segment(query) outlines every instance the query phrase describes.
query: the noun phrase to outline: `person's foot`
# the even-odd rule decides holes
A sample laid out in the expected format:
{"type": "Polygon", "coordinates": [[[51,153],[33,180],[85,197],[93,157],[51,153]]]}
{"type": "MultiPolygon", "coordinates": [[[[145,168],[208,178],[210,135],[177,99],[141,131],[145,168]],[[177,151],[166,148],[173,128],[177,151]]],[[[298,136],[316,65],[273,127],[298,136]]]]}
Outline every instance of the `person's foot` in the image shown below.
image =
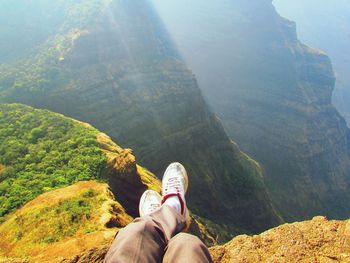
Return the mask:
{"type": "Polygon", "coordinates": [[[166,204],[173,207],[180,213],[185,216],[187,216],[187,210],[185,196],[188,186],[188,178],[187,173],[183,165],[177,162],[174,162],[169,165],[166,170],[163,176],[162,183],[162,204],[166,204]]]}
{"type": "Polygon", "coordinates": [[[139,207],[139,211],[140,217],[147,215],[152,213],[161,207],[161,202],[162,198],[161,197],[156,191],[150,190],[146,190],[143,194],[140,199],[139,207]]]}

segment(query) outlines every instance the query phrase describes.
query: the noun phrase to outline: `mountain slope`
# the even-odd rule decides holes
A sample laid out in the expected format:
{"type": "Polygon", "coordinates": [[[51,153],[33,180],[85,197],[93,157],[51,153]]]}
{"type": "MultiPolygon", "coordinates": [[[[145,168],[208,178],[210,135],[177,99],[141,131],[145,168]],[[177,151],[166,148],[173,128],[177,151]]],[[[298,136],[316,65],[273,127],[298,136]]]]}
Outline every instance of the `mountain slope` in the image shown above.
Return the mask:
{"type": "Polygon", "coordinates": [[[102,179],[107,165],[107,159],[100,148],[96,139],[97,129],[84,127],[74,121],[57,114],[46,111],[41,111],[22,105],[15,104],[11,105],[0,105],[0,162],[3,166],[0,176],[0,218],[44,192],[67,186],[77,181],[95,179],[102,179]]]}
{"type": "Polygon", "coordinates": [[[59,262],[63,259],[72,257],[85,251],[93,247],[101,245],[108,245],[114,237],[117,230],[125,226],[132,221],[132,217],[126,213],[121,204],[114,200],[113,196],[110,191],[108,185],[91,181],[86,182],[79,182],[66,188],[62,188],[42,194],[37,198],[30,202],[10,216],[4,223],[0,225],[0,231],[2,238],[0,242],[0,257],[13,258],[28,258],[33,262],[59,262]]]}
{"type": "MultiPolygon", "coordinates": [[[[81,1],[76,10],[89,10],[82,16],[78,13],[64,13],[69,18],[61,20],[55,32],[48,34],[44,42],[20,58],[9,58],[1,64],[0,87],[0,101],[11,102],[22,102],[39,107],[43,107],[90,123],[108,134],[120,143],[132,148],[139,157],[140,163],[150,168],[159,176],[171,161],[180,161],[185,165],[190,175],[191,185],[188,197],[193,212],[216,223],[226,225],[234,232],[251,231],[259,231],[280,222],[266,192],[260,168],[254,161],[240,151],[238,147],[229,139],[219,121],[209,110],[203,99],[194,77],[181,61],[157,15],[148,1],[93,1],[98,7],[92,8],[89,1],[81,1]]],[[[72,5],[72,1],[55,1],[53,10],[58,9],[64,4],[62,11],[72,5]]],[[[47,10],[50,16],[56,14],[47,10]]]]}
{"type": "Polygon", "coordinates": [[[279,16],[269,0],[255,0],[249,1],[239,0],[231,1],[223,0],[212,2],[194,1],[188,6],[186,1],[155,1],[158,9],[184,58],[197,76],[199,85],[212,108],[219,116],[230,136],[236,140],[242,149],[258,161],[262,166],[266,175],[265,179],[274,204],[286,219],[291,221],[308,218],[321,213],[331,217],[345,218],[350,216],[349,195],[350,172],[349,167],[349,133],[344,120],[331,104],[332,91],[334,87],[334,76],[329,58],[323,53],[308,47],[298,41],[294,23],[279,16]]]}

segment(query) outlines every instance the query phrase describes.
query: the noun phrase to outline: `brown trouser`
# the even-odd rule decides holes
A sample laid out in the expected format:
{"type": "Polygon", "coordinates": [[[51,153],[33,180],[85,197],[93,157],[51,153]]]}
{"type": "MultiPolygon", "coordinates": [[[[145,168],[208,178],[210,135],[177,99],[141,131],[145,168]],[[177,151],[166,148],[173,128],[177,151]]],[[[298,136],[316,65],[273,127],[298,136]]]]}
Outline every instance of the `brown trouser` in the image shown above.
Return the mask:
{"type": "Polygon", "coordinates": [[[149,215],[140,218],[136,218],[133,222],[123,229],[119,231],[106,256],[104,262],[122,263],[137,262],[145,263],[166,262],[213,262],[207,248],[198,238],[192,235],[184,233],[178,233],[184,229],[186,220],[183,216],[178,213],[172,208],[164,204],[160,209],[149,215]]]}

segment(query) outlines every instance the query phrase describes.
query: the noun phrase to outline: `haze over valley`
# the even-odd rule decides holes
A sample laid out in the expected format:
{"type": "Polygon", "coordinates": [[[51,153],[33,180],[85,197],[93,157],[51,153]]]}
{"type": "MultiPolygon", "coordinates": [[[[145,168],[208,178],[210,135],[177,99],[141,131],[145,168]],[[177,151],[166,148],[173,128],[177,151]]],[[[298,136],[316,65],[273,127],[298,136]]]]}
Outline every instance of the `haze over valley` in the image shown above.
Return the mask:
{"type": "Polygon", "coordinates": [[[2,0],[0,4],[0,232],[0,261],[20,260],[32,262],[101,262],[116,232],[138,217],[138,201],[146,188],[160,192],[162,175],[168,164],[176,160],[186,166],[190,183],[187,202],[193,220],[189,232],[198,236],[209,246],[215,262],[265,262],[269,260],[296,262],[313,258],[320,260],[325,257],[345,262],[350,259],[350,253],[347,249],[350,241],[350,131],[346,123],[350,115],[348,89],[348,37],[347,2],[331,7],[310,1],[226,0],[207,1],[203,0],[56,0],[2,0]],[[333,32],[320,36],[320,31],[333,32]],[[310,11],[312,4],[318,8],[310,11]]]}

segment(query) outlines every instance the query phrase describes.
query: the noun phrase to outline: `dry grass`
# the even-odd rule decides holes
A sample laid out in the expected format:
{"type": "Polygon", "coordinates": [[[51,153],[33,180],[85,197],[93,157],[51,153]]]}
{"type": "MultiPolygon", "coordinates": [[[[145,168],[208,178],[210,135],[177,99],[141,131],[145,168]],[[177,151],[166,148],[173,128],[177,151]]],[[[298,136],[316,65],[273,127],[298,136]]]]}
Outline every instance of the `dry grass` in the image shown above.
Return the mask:
{"type": "Polygon", "coordinates": [[[32,209],[36,207],[36,206],[51,205],[58,203],[60,201],[74,197],[75,197],[88,189],[93,189],[99,193],[103,193],[107,191],[107,185],[105,184],[98,183],[95,181],[82,181],[68,187],[59,189],[45,193],[39,196],[33,200],[29,202],[21,209],[15,215],[26,213],[28,209],[32,209]]]}
{"type": "Polygon", "coordinates": [[[8,216],[6,221],[0,227],[0,257],[19,258],[28,258],[36,262],[58,262],[64,258],[70,258],[87,250],[93,247],[107,244],[111,242],[117,230],[131,222],[132,218],[128,215],[120,204],[114,200],[112,195],[109,190],[108,185],[95,182],[96,181],[90,181],[86,182],[80,182],[74,185],[43,194],[12,214],[8,216]],[[74,209],[86,209],[86,214],[84,210],[83,216],[71,221],[71,215],[76,216],[74,209]],[[73,206],[83,201],[89,209],[85,207],[73,206]],[[57,231],[58,224],[62,229],[62,231],[57,231]],[[45,240],[45,237],[54,239],[45,240]],[[73,207],[73,211],[66,211],[72,208],[73,207]],[[59,214],[55,213],[59,210],[59,214]]]}
{"type": "Polygon", "coordinates": [[[4,165],[0,164],[0,173],[3,172],[6,168],[4,165]]]}

